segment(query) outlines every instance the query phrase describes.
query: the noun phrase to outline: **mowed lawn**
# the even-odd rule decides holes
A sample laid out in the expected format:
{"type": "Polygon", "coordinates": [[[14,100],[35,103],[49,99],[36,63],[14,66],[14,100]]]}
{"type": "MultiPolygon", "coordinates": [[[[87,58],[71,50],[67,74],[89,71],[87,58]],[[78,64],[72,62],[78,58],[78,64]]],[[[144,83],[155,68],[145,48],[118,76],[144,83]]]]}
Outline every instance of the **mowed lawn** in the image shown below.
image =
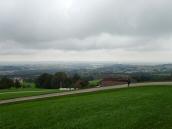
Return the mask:
{"type": "Polygon", "coordinates": [[[104,91],[93,93],[88,93],[84,94],[61,97],[28,102],[18,103],[19,104],[0,105],[0,129],[172,129],[172,86],[151,86],[149,87],[125,88],[123,89],[104,91]]]}
{"type": "Polygon", "coordinates": [[[32,96],[51,93],[61,92],[57,89],[53,89],[49,90],[51,89],[47,89],[31,88],[20,88],[18,89],[14,89],[4,90],[0,90],[0,100],[15,98],[21,97],[32,96]]]}

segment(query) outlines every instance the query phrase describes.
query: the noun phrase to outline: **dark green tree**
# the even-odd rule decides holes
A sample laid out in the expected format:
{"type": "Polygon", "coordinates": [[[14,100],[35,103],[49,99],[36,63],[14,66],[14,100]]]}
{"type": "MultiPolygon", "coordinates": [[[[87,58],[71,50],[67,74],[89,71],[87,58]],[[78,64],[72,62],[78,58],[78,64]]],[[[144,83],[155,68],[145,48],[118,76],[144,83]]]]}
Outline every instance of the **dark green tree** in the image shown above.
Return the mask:
{"type": "Polygon", "coordinates": [[[72,78],[72,79],[74,83],[82,78],[77,74],[74,74],[72,78]]]}
{"type": "Polygon", "coordinates": [[[14,86],[14,84],[13,80],[6,77],[2,77],[0,80],[0,89],[6,89],[10,88],[14,86]]]}
{"type": "Polygon", "coordinates": [[[85,80],[81,82],[81,88],[85,88],[88,87],[89,83],[89,82],[85,80]]]}
{"type": "Polygon", "coordinates": [[[18,81],[20,80],[15,80],[14,85],[15,88],[21,88],[22,86],[20,82],[18,81]]]}
{"type": "Polygon", "coordinates": [[[55,74],[52,81],[52,86],[56,88],[59,88],[66,87],[66,82],[68,79],[67,75],[65,74],[67,73],[62,72],[59,72],[55,73],[55,74]]]}
{"type": "Polygon", "coordinates": [[[51,88],[52,86],[51,87],[52,78],[53,76],[51,74],[45,73],[41,75],[36,79],[36,86],[40,88],[51,88]]]}

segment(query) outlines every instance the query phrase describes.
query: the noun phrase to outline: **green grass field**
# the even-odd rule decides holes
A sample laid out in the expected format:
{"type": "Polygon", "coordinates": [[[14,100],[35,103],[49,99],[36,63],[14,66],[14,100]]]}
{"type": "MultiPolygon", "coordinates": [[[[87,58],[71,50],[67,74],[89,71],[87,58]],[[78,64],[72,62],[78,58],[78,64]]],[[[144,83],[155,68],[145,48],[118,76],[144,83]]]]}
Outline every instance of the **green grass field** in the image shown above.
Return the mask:
{"type": "Polygon", "coordinates": [[[47,89],[31,88],[21,88],[17,89],[13,88],[12,89],[4,90],[0,90],[0,100],[15,98],[21,97],[32,96],[51,93],[61,92],[57,89],[47,89]]]}
{"type": "Polygon", "coordinates": [[[98,86],[101,80],[91,80],[93,81],[89,81],[89,85],[92,86],[98,86]]]}
{"type": "Polygon", "coordinates": [[[61,97],[29,102],[17,103],[19,104],[1,105],[0,108],[0,129],[172,129],[172,87],[168,86],[152,86],[150,87],[145,87],[129,88],[107,91],[103,91],[99,92],[76,95],[61,97]]]}

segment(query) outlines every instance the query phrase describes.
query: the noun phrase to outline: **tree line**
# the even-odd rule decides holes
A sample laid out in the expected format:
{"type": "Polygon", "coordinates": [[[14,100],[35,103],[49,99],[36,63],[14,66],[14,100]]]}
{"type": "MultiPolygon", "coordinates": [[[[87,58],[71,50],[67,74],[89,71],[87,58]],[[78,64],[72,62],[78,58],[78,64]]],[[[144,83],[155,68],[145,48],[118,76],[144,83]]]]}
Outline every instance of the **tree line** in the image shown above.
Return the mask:
{"type": "Polygon", "coordinates": [[[88,86],[88,81],[83,79],[81,79],[81,77],[77,74],[75,74],[72,76],[71,77],[67,76],[67,74],[63,72],[58,72],[54,74],[50,74],[46,73],[42,74],[36,79],[35,84],[36,82],[36,87],[41,88],[51,89],[66,88],[84,88],[88,86]]]}
{"type": "Polygon", "coordinates": [[[14,87],[15,88],[21,88],[22,86],[22,84],[18,81],[20,80],[14,80],[7,77],[2,77],[0,80],[0,89],[6,89],[14,87]]]}
{"type": "Polygon", "coordinates": [[[166,74],[168,75],[158,74],[156,75],[155,73],[155,75],[151,73],[143,73],[139,72],[141,73],[134,73],[130,74],[130,77],[137,82],[141,82],[156,81],[172,81],[172,74],[170,75],[166,74]]]}

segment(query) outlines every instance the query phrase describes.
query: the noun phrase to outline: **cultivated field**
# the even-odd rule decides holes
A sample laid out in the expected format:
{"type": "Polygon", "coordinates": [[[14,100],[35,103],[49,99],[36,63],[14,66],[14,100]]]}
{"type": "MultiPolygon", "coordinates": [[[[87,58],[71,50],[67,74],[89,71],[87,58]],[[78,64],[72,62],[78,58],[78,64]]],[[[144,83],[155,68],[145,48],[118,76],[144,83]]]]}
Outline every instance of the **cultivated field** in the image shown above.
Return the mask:
{"type": "Polygon", "coordinates": [[[172,126],[172,86],[150,86],[148,87],[142,87],[128,88],[95,92],[97,93],[88,93],[77,95],[58,97],[49,99],[18,103],[19,104],[1,105],[0,108],[0,129],[170,129],[172,126]]]}

